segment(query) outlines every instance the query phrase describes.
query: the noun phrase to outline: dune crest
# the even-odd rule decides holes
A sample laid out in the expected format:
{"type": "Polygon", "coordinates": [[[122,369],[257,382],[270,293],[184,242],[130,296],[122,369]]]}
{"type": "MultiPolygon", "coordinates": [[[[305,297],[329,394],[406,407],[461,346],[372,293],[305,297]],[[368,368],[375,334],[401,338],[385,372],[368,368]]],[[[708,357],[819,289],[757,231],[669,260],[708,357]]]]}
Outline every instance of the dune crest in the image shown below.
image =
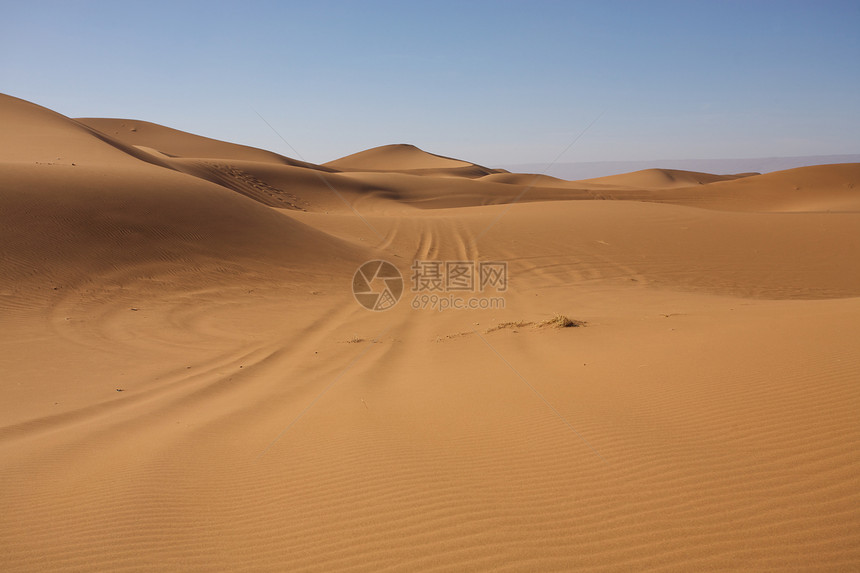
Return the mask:
{"type": "Polygon", "coordinates": [[[325,163],[324,166],[336,169],[340,171],[365,171],[406,172],[427,174],[460,176],[472,178],[503,171],[490,169],[470,162],[434,154],[422,150],[411,144],[393,144],[378,147],[356,153],[325,163]]]}
{"type": "Polygon", "coordinates": [[[303,167],[329,171],[317,165],[290,158],[269,151],[200,136],[145,121],[125,119],[91,118],[81,118],[77,121],[130,146],[142,146],[154,149],[163,154],[173,158],[201,158],[260,162],[303,167]]]}

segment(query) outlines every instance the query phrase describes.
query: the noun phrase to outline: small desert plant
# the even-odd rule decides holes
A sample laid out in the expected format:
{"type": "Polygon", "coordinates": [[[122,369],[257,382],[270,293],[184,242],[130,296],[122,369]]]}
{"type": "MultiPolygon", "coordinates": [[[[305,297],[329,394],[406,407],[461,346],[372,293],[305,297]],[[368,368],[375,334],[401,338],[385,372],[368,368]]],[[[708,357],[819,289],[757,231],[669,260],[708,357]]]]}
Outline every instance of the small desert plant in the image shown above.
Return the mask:
{"type": "Polygon", "coordinates": [[[584,322],[571,319],[561,314],[556,314],[553,318],[545,320],[538,324],[537,327],[554,328],[567,328],[585,326],[584,322]]]}
{"type": "Polygon", "coordinates": [[[514,329],[530,326],[534,328],[565,328],[585,326],[586,322],[571,319],[561,314],[556,314],[553,318],[547,319],[537,323],[523,320],[500,323],[489,328],[484,332],[488,333],[504,329],[511,329],[517,331],[514,329]]]}

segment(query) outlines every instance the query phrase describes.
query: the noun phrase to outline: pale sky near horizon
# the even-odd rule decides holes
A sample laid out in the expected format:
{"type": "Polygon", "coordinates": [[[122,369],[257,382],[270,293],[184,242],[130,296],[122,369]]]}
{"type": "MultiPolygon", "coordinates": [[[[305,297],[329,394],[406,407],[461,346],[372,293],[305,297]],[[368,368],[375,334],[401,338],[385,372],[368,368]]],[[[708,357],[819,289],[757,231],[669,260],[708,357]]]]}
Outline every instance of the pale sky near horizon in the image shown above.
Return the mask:
{"type": "Polygon", "coordinates": [[[860,152],[860,1],[591,2],[175,2],[3,2],[0,23],[0,92],[26,99],[72,117],[120,117],[141,119],[204,135],[297,156],[256,114],[262,115],[307,161],[321,162],[387,143],[412,143],[426,150],[491,166],[552,161],[593,121],[592,127],[559,158],[559,162],[814,155],[860,152]]]}

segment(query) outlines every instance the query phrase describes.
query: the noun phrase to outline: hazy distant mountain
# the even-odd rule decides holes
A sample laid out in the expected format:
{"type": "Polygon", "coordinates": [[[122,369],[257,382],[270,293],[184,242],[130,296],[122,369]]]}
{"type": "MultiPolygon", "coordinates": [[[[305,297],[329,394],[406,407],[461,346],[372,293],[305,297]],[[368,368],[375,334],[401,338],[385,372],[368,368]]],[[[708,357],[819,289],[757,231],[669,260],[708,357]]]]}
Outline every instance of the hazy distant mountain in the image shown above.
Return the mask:
{"type": "Polygon", "coordinates": [[[726,174],[756,172],[763,173],[813,165],[860,162],[860,154],[807,156],[789,157],[770,157],[739,159],[694,159],[639,161],[622,161],[563,163],[551,165],[545,163],[515,164],[503,165],[504,168],[516,173],[535,173],[544,174],[568,180],[575,180],[613,175],[652,168],[676,169],[717,174],[726,174]]]}

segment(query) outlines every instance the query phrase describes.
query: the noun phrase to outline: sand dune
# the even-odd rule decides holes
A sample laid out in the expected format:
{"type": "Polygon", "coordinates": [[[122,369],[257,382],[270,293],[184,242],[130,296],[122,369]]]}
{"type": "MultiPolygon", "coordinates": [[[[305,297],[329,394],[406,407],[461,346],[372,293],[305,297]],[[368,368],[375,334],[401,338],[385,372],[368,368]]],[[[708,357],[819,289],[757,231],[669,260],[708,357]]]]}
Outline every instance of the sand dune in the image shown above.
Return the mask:
{"type": "Polygon", "coordinates": [[[172,157],[254,161],[297,166],[326,171],[323,167],[283,156],[266,150],[215,140],[144,121],[122,119],[82,118],[77,121],[128,145],[138,147],[146,147],[172,157]]]}
{"type": "Polygon", "coordinates": [[[395,171],[429,169],[453,169],[472,166],[468,162],[436,155],[423,151],[412,145],[406,144],[396,144],[383,146],[356,153],[327,163],[326,165],[341,170],[370,170],[395,171]]]}
{"type": "Polygon", "coordinates": [[[685,202],[692,205],[733,210],[835,212],[860,212],[860,195],[857,191],[857,183],[860,176],[860,164],[836,164],[830,165],[803,167],[744,178],[734,181],[716,182],[701,189],[697,194],[690,189],[685,202]]]}
{"type": "Polygon", "coordinates": [[[656,168],[643,170],[625,174],[582,180],[577,183],[584,184],[595,184],[622,187],[654,189],[689,186],[694,185],[702,185],[716,182],[733,180],[759,174],[751,173],[728,175],[719,175],[670,169],[660,169],[656,168]]]}
{"type": "Polygon", "coordinates": [[[1,111],[15,129],[3,132],[2,154],[13,159],[0,168],[0,218],[0,250],[4,263],[0,281],[6,289],[4,293],[17,306],[27,306],[26,293],[35,286],[42,294],[84,282],[96,282],[96,273],[140,267],[144,274],[222,266],[229,261],[264,261],[267,273],[274,267],[327,268],[320,261],[360,258],[357,249],[294,220],[289,219],[242,195],[165,167],[155,166],[137,150],[91,131],[71,120],[19,100],[6,97],[1,111]]]}
{"type": "Polygon", "coordinates": [[[857,570],[860,565],[860,425],[860,346],[860,166],[851,163],[734,177],[657,169],[597,180],[570,182],[542,176],[505,173],[405,146],[384,146],[318,166],[133,120],[74,120],[6,95],[0,101],[0,472],[0,550],[4,570],[509,571],[857,570]],[[409,274],[414,261],[506,261],[510,280],[502,309],[417,311],[409,274]],[[354,300],[351,287],[356,268],[373,258],[392,262],[405,277],[405,295],[391,310],[370,313],[354,300]],[[559,314],[583,323],[579,328],[537,327],[559,314]]]}
{"type": "Polygon", "coordinates": [[[479,177],[492,173],[502,172],[504,170],[495,170],[464,161],[429,153],[409,144],[396,144],[378,147],[353,154],[324,164],[327,167],[342,171],[371,171],[394,172],[408,172],[439,176],[444,175],[467,177],[479,177]]]}
{"type": "Polygon", "coordinates": [[[159,159],[150,159],[148,155],[104,134],[43,107],[0,93],[0,116],[3,120],[4,130],[0,134],[0,147],[4,163],[14,163],[23,162],[29,164],[71,166],[89,162],[131,164],[136,164],[135,159],[142,159],[160,164],[159,159]]]}
{"type": "Polygon", "coordinates": [[[482,181],[487,182],[502,183],[516,186],[524,188],[545,187],[554,187],[569,188],[575,186],[577,183],[539,174],[505,173],[493,173],[482,178],[482,181]]]}

